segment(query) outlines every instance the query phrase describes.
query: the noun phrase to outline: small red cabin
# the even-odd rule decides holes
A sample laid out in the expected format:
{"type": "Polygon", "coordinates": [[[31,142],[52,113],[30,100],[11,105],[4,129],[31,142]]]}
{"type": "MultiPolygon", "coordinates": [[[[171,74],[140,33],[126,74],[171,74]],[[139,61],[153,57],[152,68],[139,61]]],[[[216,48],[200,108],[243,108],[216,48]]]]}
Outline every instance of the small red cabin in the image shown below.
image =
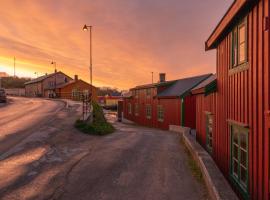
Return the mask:
{"type": "Polygon", "coordinates": [[[169,129],[169,125],[176,125],[187,126],[195,129],[196,125],[196,97],[192,96],[190,92],[191,90],[207,78],[212,75],[210,74],[170,81],[162,81],[158,83],[146,85],[138,86],[131,89],[132,96],[124,98],[124,118],[133,121],[138,124],[146,126],[159,128],[164,129],[169,129]]]}
{"type": "Polygon", "coordinates": [[[217,95],[216,90],[217,90],[216,83],[216,75],[213,75],[207,79],[200,84],[191,91],[192,95],[196,97],[196,139],[214,158],[215,152],[215,143],[214,145],[215,138],[213,138],[213,135],[215,135],[216,129],[215,125],[216,117],[216,99],[217,95]]]}
{"type": "Polygon", "coordinates": [[[206,50],[217,49],[217,92],[211,96],[204,97],[200,94],[197,98],[197,102],[201,98],[201,104],[197,103],[197,112],[201,112],[201,121],[202,125],[197,128],[199,133],[198,140],[205,146],[205,132],[207,128],[203,124],[206,120],[203,112],[208,111],[213,112],[213,117],[212,126],[214,127],[213,136],[213,156],[218,166],[227,178],[238,195],[243,199],[264,199],[266,200],[270,198],[269,191],[269,144],[270,126],[269,117],[270,104],[269,91],[270,87],[269,46],[269,0],[235,0],[206,42],[206,50]]]}

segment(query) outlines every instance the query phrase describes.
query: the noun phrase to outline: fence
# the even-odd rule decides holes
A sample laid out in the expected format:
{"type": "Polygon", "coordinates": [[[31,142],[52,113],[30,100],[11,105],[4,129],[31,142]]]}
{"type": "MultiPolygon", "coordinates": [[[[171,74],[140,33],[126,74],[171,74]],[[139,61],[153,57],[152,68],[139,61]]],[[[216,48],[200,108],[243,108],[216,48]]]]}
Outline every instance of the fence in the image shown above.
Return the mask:
{"type": "Polygon", "coordinates": [[[25,96],[25,89],[23,88],[12,88],[10,89],[5,89],[6,94],[12,96],[25,96]]]}

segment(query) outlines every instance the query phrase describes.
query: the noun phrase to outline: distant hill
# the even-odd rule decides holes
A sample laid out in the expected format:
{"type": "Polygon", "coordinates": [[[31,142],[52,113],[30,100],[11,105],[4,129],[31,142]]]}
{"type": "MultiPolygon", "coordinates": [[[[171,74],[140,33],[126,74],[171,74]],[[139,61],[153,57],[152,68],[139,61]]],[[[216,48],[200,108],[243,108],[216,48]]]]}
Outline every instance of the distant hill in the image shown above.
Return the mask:
{"type": "Polygon", "coordinates": [[[121,96],[121,92],[120,91],[119,92],[117,88],[103,87],[99,88],[98,89],[98,96],[106,96],[104,95],[113,96],[121,96]]]}
{"type": "Polygon", "coordinates": [[[14,77],[8,76],[10,77],[2,77],[1,80],[2,84],[1,85],[2,87],[7,89],[12,88],[24,88],[24,83],[31,80],[30,78],[26,78],[14,77]]]}

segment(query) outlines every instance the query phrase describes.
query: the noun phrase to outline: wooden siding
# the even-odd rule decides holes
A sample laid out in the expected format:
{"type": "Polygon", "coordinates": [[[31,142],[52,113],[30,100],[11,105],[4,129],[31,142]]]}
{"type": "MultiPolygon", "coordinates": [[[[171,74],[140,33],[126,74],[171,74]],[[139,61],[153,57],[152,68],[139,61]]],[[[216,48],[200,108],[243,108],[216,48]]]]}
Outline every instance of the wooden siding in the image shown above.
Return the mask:
{"type": "MultiPolygon", "coordinates": [[[[222,34],[229,25],[235,16],[239,11],[241,9],[248,3],[252,1],[249,0],[236,0],[224,16],[214,31],[209,38],[206,43],[206,49],[210,49],[213,48],[214,43],[217,42],[217,41],[222,34]]],[[[254,1],[256,0],[252,0],[254,1]]]]}
{"type": "Polygon", "coordinates": [[[217,152],[215,159],[219,167],[227,178],[229,177],[230,147],[230,134],[229,130],[228,119],[237,121],[248,125],[250,130],[249,135],[249,192],[251,199],[268,199],[269,177],[269,135],[265,121],[265,111],[269,110],[269,30],[264,30],[265,17],[268,17],[269,11],[269,0],[260,0],[256,6],[252,8],[248,15],[248,57],[249,69],[244,71],[229,75],[231,39],[230,33],[220,44],[217,49],[217,74],[218,88],[216,110],[216,130],[217,132],[215,141],[216,143],[215,151],[217,152]]]}
{"type": "Polygon", "coordinates": [[[189,95],[184,98],[184,125],[185,127],[189,127],[193,129],[196,129],[196,97],[194,96],[189,95]]]}
{"type": "Polygon", "coordinates": [[[216,154],[215,147],[216,147],[215,143],[216,135],[215,137],[216,131],[215,127],[216,121],[216,100],[217,94],[215,93],[213,93],[205,97],[205,95],[203,94],[196,95],[196,139],[206,150],[206,112],[213,114],[213,152],[212,154],[215,159],[215,152],[216,154]]]}
{"type": "MultiPolygon", "coordinates": [[[[156,88],[151,88],[151,96],[146,97],[146,89],[140,89],[138,93],[138,99],[134,96],[131,98],[124,98],[124,117],[127,119],[144,126],[153,127],[162,129],[167,130],[169,129],[169,125],[181,125],[181,99],[176,97],[170,98],[153,98],[156,96],[157,90],[156,88]],[[157,108],[158,104],[162,106],[164,110],[164,119],[162,122],[157,120],[157,108]],[[151,119],[146,118],[146,105],[151,105],[152,111],[151,119]],[[135,116],[135,106],[137,103],[139,106],[139,114],[135,116]],[[128,114],[128,106],[129,102],[132,106],[132,114],[128,114]]],[[[196,98],[188,95],[185,99],[185,106],[186,110],[185,117],[185,126],[191,125],[195,127],[196,117],[195,112],[196,114],[196,98]],[[187,112],[191,110],[193,112],[187,112]]]]}

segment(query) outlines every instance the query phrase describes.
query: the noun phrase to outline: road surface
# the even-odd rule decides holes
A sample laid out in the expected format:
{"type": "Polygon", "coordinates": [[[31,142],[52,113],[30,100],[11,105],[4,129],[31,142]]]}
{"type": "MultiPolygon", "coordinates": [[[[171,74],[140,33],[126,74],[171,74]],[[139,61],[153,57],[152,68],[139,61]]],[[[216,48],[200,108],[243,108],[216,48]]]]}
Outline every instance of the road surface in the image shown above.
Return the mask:
{"type": "MultiPolygon", "coordinates": [[[[16,140],[12,147],[6,148],[0,155],[0,200],[41,200],[45,199],[80,200],[168,200],[207,199],[207,195],[203,184],[197,181],[192,175],[187,163],[187,157],[177,135],[169,132],[115,122],[115,118],[111,116],[109,118],[116,128],[116,133],[103,137],[92,136],[83,134],[74,129],[73,124],[80,114],[81,106],[75,103],[66,107],[60,102],[40,100],[15,99],[14,104],[5,108],[1,106],[0,111],[8,116],[7,110],[16,112],[16,105],[22,105],[31,103],[28,119],[36,119],[36,114],[41,117],[34,123],[40,123],[39,127],[35,127],[30,134],[28,126],[24,139],[16,140]],[[37,104],[46,106],[44,115],[32,107],[40,108],[37,104]]],[[[7,123],[14,123],[19,119],[11,116],[7,123]]],[[[21,130],[17,133],[24,135],[25,131],[21,130]]],[[[16,134],[16,132],[10,133],[5,135],[16,134]]],[[[21,126],[28,123],[22,122],[21,126]]]]}

